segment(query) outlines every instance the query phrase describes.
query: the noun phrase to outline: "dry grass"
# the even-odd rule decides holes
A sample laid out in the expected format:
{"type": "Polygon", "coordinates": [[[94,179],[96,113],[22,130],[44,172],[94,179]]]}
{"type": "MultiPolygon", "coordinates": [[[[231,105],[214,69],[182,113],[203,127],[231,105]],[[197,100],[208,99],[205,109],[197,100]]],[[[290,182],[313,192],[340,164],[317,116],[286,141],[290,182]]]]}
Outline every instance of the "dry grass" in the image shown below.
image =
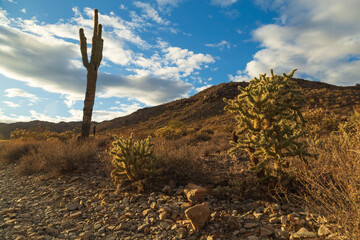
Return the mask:
{"type": "Polygon", "coordinates": [[[334,223],[333,231],[338,233],[342,236],[346,236],[349,239],[360,239],[360,146],[360,142],[355,140],[347,141],[340,136],[332,135],[332,136],[320,139],[312,148],[312,151],[318,155],[317,159],[309,159],[309,165],[299,162],[295,163],[291,171],[299,182],[301,187],[297,195],[291,195],[290,198],[299,204],[305,205],[311,211],[322,215],[334,223]]]}
{"type": "Polygon", "coordinates": [[[59,175],[79,170],[84,169],[91,160],[95,158],[97,151],[97,146],[95,141],[79,142],[75,140],[69,140],[65,142],[54,140],[50,140],[44,141],[37,148],[32,150],[20,158],[19,163],[15,168],[16,172],[23,175],[30,175],[36,173],[46,173],[52,175],[59,175]]]}
{"type": "Polygon", "coordinates": [[[14,163],[18,162],[19,159],[25,155],[29,154],[29,152],[33,151],[39,147],[40,143],[41,142],[34,140],[30,141],[14,140],[9,140],[5,141],[0,142],[0,161],[7,164],[14,163]]]}
{"type": "Polygon", "coordinates": [[[186,184],[189,182],[201,183],[205,184],[212,181],[212,173],[206,170],[205,157],[210,154],[226,150],[230,148],[229,141],[223,134],[215,134],[212,132],[202,132],[198,134],[185,136],[179,139],[156,138],[154,139],[155,147],[154,146],[155,156],[159,158],[163,162],[167,176],[179,184],[186,184]]]}

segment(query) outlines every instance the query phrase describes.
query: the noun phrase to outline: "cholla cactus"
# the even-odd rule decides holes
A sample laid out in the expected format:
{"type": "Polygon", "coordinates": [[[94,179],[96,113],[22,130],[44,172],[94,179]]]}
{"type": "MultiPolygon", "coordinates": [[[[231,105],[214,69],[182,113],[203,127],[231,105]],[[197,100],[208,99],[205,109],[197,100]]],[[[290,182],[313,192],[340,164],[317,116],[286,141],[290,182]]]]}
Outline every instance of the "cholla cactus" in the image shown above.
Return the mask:
{"type": "Polygon", "coordinates": [[[278,177],[285,164],[284,158],[292,156],[300,156],[303,160],[305,155],[308,155],[305,150],[303,145],[296,140],[303,135],[304,120],[298,106],[303,100],[303,95],[296,82],[291,79],[296,69],[287,74],[284,73],[283,76],[275,75],[271,69],[271,76],[267,78],[266,74],[260,75],[260,78],[254,78],[246,88],[238,87],[241,92],[235,99],[223,99],[227,104],[225,110],[235,113],[238,124],[236,132],[238,137],[237,141],[230,141],[235,147],[230,152],[234,152],[240,149],[246,149],[250,155],[255,171],[264,173],[267,176],[273,176],[278,177]]]}
{"type": "Polygon", "coordinates": [[[110,153],[113,157],[112,163],[115,168],[111,173],[111,177],[112,177],[116,183],[120,177],[127,177],[129,180],[134,181],[140,180],[145,178],[148,172],[151,171],[152,164],[154,159],[151,140],[150,135],[147,139],[134,142],[132,133],[129,139],[124,139],[121,137],[114,136],[115,140],[112,144],[112,148],[110,153]]]}

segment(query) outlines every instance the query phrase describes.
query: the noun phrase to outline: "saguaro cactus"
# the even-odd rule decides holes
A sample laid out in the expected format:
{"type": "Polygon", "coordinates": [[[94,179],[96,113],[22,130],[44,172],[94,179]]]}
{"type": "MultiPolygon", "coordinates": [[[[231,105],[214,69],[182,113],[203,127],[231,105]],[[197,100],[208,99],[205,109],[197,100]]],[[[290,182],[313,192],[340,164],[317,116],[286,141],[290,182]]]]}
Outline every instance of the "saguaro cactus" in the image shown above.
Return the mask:
{"type": "Polygon", "coordinates": [[[84,102],[82,127],[81,134],[81,138],[85,139],[89,137],[93,107],[95,98],[95,94],[97,77],[98,68],[102,59],[103,41],[101,37],[102,33],[102,25],[98,23],[98,11],[96,8],[94,11],[94,27],[92,41],[92,48],[90,61],[89,63],[87,52],[87,43],[83,28],[79,28],[80,42],[80,48],[84,67],[87,69],[87,82],[85,98],[84,102]]]}

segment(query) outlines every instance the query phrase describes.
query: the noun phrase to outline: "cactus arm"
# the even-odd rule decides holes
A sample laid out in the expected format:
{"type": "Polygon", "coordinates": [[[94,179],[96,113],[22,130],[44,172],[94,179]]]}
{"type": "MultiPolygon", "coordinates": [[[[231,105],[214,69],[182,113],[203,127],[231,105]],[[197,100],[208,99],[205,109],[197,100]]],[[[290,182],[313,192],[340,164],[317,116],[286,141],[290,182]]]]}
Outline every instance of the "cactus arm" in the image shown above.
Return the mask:
{"type": "Polygon", "coordinates": [[[85,68],[88,68],[89,64],[87,52],[87,40],[84,34],[84,32],[83,28],[80,28],[79,32],[80,40],[80,48],[82,57],[82,61],[85,68]]]}

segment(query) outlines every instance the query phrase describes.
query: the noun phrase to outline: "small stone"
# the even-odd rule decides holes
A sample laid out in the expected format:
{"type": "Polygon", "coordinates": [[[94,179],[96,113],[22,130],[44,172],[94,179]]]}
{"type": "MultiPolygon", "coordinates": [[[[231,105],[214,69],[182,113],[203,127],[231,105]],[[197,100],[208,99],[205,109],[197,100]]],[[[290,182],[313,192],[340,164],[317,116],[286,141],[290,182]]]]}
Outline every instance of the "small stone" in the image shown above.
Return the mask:
{"type": "Polygon", "coordinates": [[[89,240],[93,238],[93,234],[89,231],[85,231],[87,232],[84,232],[79,235],[81,238],[81,240],[89,240]]]}
{"type": "Polygon", "coordinates": [[[140,232],[144,231],[145,228],[149,226],[149,224],[145,224],[141,225],[136,229],[140,232]]]}
{"type": "Polygon", "coordinates": [[[76,203],[71,203],[69,204],[68,204],[66,208],[68,209],[66,210],[72,211],[78,209],[78,204],[76,203]]]}
{"type": "Polygon", "coordinates": [[[95,223],[94,226],[94,230],[96,231],[101,228],[101,224],[99,223],[95,223]]]}
{"type": "Polygon", "coordinates": [[[160,222],[160,227],[164,230],[166,230],[169,226],[170,225],[166,222],[160,222]]]}
{"type": "Polygon", "coordinates": [[[236,236],[241,232],[239,230],[235,230],[232,234],[234,235],[232,236],[236,236]]]}
{"type": "Polygon", "coordinates": [[[152,202],[150,205],[150,208],[155,209],[156,207],[156,202],[152,202]]]}
{"type": "Polygon", "coordinates": [[[210,214],[209,203],[205,202],[206,203],[196,205],[187,209],[185,212],[186,217],[189,219],[193,227],[193,229],[197,230],[201,228],[206,222],[209,217],[210,214]]]}
{"type": "Polygon", "coordinates": [[[45,229],[44,229],[46,233],[52,236],[56,237],[60,233],[59,230],[56,229],[51,227],[45,227],[45,229]]]}
{"type": "Polygon", "coordinates": [[[295,240],[296,239],[310,238],[314,238],[318,235],[316,234],[312,232],[311,232],[305,228],[301,228],[299,231],[292,235],[291,234],[291,238],[295,240]]]}
{"type": "Polygon", "coordinates": [[[160,212],[159,218],[162,222],[164,220],[167,219],[167,212],[162,212],[161,214],[160,212]]]}
{"type": "Polygon", "coordinates": [[[288,234],[284,231],[280,229],[277,229],[277,227],[274,231],[274,232],[276,239],[288,239],[288,234]]]}
{"type": "Polygon", "coordinates": [[[151,209],[147,209],[143,211],[142,210],[142,214],[143,216],[147,216],[151,211],[151,209]]]}
{"type": "Polygon", "coordinates": [[[177,234],[180,239],[181,239],[185,238],[187,234],[187,230],[184,228],[180,228],[177,230],[177,234]]]}
{"type": "Polygon", "coordinates": [[[77,212],[70,214],[69,218],[72,219],[79,218],[82,214],[82,212],[78,211],[80,212],[77,212]]]}
{"type": "Polygon", "coordinates": [[[218,211],[214,211],[216,212],[211,213],[211,217],[214,218],[216,218],[220,216],[220,212],[218,211]]]}
{"type": "Polygon", "coordinates": [[[321,225],[318,230],[318,234],[320,237],[330,235],[331,233],[331,232],[325,225],[321,225]]]}
{"type": "Polygon", "coordinates": [[[257,236],[253,235],[249,236],[245,239],[250,240],[259,240],[259,238],[257,236]]]}
{"type": "Polygon", "coordinates": [[[184,192],[188,200],[189,201],[193,203],[197,202],[201,202],[204,201],[206,194],[207,196],[207,192],[206,188],[204,188],[195,184],[191,183],[190,183],[185,187],[184,192]]]}
{"type": "Polygon", "coordinates": [[[166,194],[171,195],[173,192],[172,188],[168,185],[166,185],[162,188],[162,192],[164,192],[166,194]]]}
{"type": "Polygon", "coordinates": [[[244,227],[250,229],[248,228],[253,228],[258,226],[260,224],[256,222],[247,222],[249,223],[245,223],[244,226],[244,227]]]}
{"type": "Polygon", "coordinates": [[[267,236],[271,235],[275,232],[271,230],[264,227],[261,227],[260,230],[260,235],[261,237],[266,236],[267,236]]]}

